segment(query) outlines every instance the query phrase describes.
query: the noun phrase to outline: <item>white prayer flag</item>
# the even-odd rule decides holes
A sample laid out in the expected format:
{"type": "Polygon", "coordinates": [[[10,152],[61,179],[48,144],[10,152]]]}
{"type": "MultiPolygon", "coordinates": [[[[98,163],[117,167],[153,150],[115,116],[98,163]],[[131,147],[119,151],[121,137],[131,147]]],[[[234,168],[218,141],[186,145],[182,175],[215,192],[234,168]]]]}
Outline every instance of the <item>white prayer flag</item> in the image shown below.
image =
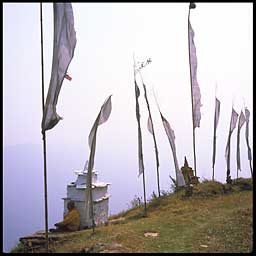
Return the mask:
{"type": "Polygon", "coordinates": [[[216,147],[216,132],[219,119],[220,109],[220,102],[216,97],[215,99],[215,107],[214,124],[214,129],[213,146],[213,152],[212,163],[212,167],[214,167],[215,163],[216,147]]]}
{"type": "MultiPolygon", "coordinates": [[[[157,176],[158,193],[160,197],[161,192],[160,191],[159,173],[159,161],[158,150],[156,140],[153,124],[151,113],[150,107],[147,95],[147,91],[146,86],[142,80],[144,91],[144,95],[148,110],[149,115],[147,125],[147,127],[150,133],[152,134],[154,143],[155,152],[156,158],[157,176]]],[[[150,62],[151,62],[150,58],[148,61],[150,60],[150,62]]],[[[142,79],[142,76],[141,77],[142,79]]]]}
{"type": "Polygon", "coordinates": [[[246,120],[245,116],[241,110],[241,112],[239,118],[238,124],[237,139],[237,170],[240,170],[241,172],[240,154],[240,131],[242,127],[246,120]]]}
{"type": "Polygon", "coordinates": [[[241,110],[241,112],[239,118],[238,124],[238,128],[241,129],[246,120],[245,116],[241,110]]]}
{"type": "Polygon", "coordinates": [[[93,208],[92,193],[92,172],[94,165],[94,161],[96,146],[96,137],[98,126],[103,123],[107,121],[110,115],[112,107],[111,100],[111,96],[113,95],[110,95],[105,101],[101,108],[101,109],[95,121],[90,133],[89,137],[89,141],[90,153],[87,171],[87,176],[86,189],[85,194],[86,192],[86,199],[87,201],[85,203],[87,218],[89,213],[89,219],[92,219],[92,223],[93,227],[95,225],[94,220],[93,208]]]}
{"type": "Polygon", "coordinates": [[[190,62],[191,68],[190,66],[191,72],[191,79],[193,106],[193,113],[194,127],[192,128],[200,127],[201,114],[200,110],[201,104],[201,95],[199,85],[197,79],[197,63],[196,48],[194,42],[194,32],[191,25],[189,20],[189,44],[190,52],[189,50],[190,56],[190,62]]]}
{"type": "Polygon", "coordinates": [[[72,7],[71,3],[53,3],[54,25],[54,36],[53,55],[51,77],[49,88],[44,109],[42,122],[41,124],[42,132],[49,129],[53,128],[62,118],[56,113],[56,107],[59,95],[63,81],[67,72],[68,67],[73,57],[76,44],[76,33],[74,29],[74,20],[72,7]]]}
{"type": "Polygon", "coordinates": [[[134,79],[135,86],[135,90],[136,108],[136,116],[138,124],[138,150],[139,168],[139,175],[137,176],[140,176],[144,171],[143,153],[142,152],[142,138],[140,122],[140,114],[139,103],[138,99],[140,95],[140,91],[136,81],[136,79],[134,79]]]}
{"type": "Polygon", "coordinates": [[[230,141],[231,135],[236,125],[237,119],[238,119],[238,115],[236,111],[232,108],[232,112],[231,117],[230,126],[228,140],[226,147],[225,154],[226,159],[228,158],[229,154],[230,145],[230,141]]]}
{"type": "Polygon", "coordinates": [[[233,108],[232,111],[230,126],[230,133],[232,133],[236,126],[237,120],[239,115],[238,114],[233,108]]]}
{"type": "Polygon", "coordinates": [[[220,102],[216,97],[215,110],[215,126],[217,129],[219,119],[220,111],[220,102]]]}
{"type": "Polygon", "coordinates": [[[93,137],[96,130],[98,126],[106,122],[108,119],[110,115],[112,109],[111,96],[113,95],[110,95],[105,101],[101,108],[101,112],[100,110],[98,121],[97,122],[97,118],[95,122],[95,123],[90,132],[88,141],[89,143],[89,147],[91,148],[93,137]]]}
{"type": "Polygon", "coordinates": [[[251,161],[252,159],[251,149],[249,145],[249,121],[250,113],[248,109],[249,108],[245,108],[246,125],[246,131],[245,135],[248,149],[248,160],[251,161]]]}
{"type": "Polygon", "coordinates": [[[175,140],[175,136],[174,132],[171,127],[169,123],[163,116],[160,111],[160,114],[162,119],[163,125],[165,129],[173,154],[174,162],[176,174],[176,181],[178,186],[185,186],[185,181],[182,173],[179,168],[176,153],[175,140]]]}
{"type": "Polygon", "coordinates": [[[147,125],[148,130],[153,136],[153,128],[152,121],[150,117],[150,116],[149,114],[147,125]]]}
{"type": "MultiPolygon", "coordinates": [[[[158,169],[159,167],[159,163],[158,150],[156,142],[154,130],[152,120],[150,111],[149,104],[148,103],[148,108],[149,114],[147,125],[148,130],[153,136],[155,149],[156,159],[156,163],[158,169]]],[[[159,184],[159,174],[158,176],[158,186],[159,184]]],[[[160,187],[159,189],[159,195],[160,193],[160,187]]],[[[148,102],[148,101],[146,98],[147,104],[148,102]]],[[[146,93],[145,96],[146,97],[146,93]]]]}
{"type": "Polygon", "coordinates": [[[174,132],[169,123],[164,117],[162,114],[154,91],[153,90],[154,97],[160,114],[164,128],[166,132],[170,145],[172,150],[174,161],[175,170],[176,176],[176,180],[177,186],[184,186],[186,185],[185,182],[183,175],[180,169],[179,168],[178,162],[176,154],[175,140],[175,136],[174,132]]]}
{"type": "Polygon", "coordinates": [[[227,164],[227,180],[226,178],[227,183],[229,183],[231,178],[230,173],[230,148],[231,136],[234,129],[236,125],[238,117],[238,113],[232,108],[232,112],[231,116],[230,127],[229,132],[228,139],[225,152],[225,156],[227,164]]]}

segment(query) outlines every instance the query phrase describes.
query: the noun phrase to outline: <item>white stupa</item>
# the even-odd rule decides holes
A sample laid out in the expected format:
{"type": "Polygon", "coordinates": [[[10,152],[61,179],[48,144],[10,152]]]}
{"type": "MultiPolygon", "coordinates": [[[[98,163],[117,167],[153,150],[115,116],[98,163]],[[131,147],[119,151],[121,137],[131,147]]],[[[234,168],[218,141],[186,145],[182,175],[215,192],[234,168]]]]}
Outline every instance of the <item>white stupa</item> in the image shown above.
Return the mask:
{"type": "MultiPolygon", "coordinates": [[[[87,217],[85,206],[86,199],[86,195],[85,191],[86,187],[86,183],[88,167],[88,160],[83,171],[74,171],[77,176],[76,181],[71,183],[67,185],[67,196],[64,200],[64,215],[68,212],[67,206],[68,200],[72,200],[75,202],[75,206],[80,213],[81,219],[81,229],[87,228],[92,226],[92,220],[87,217]]],[[[101,182],[97,181],[98,172],[94,169],[92,172],[92,191],[93,203],[94,217],[95,225],[97,226],[107,224],[108,220],[109,198],[110,196],[107,191],[109,183],[101,182]]]]}

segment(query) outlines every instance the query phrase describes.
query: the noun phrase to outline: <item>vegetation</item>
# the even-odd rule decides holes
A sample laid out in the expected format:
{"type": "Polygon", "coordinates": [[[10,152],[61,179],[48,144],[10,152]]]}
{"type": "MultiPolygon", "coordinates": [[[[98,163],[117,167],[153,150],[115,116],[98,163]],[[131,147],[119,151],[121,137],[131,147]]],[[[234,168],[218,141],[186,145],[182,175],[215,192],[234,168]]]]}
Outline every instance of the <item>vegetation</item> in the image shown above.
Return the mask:
{"type": "MultiPolygon", "coordinates": [[[[85,230],[62,235],[61,239],[50,244],[50,248],[51,252],[67,252],[71,253],[88,252],[141,252],[156,253],[160,252],[187,253],[191,252],[198,253],[203,252],[220,253],[252,253],[252,179],[241,179],[233,180],[232,184],[223,184],[216,182],[206,180],[199,184],[193,187],[193,191],[191,196],[185,196],[185,190],[180,190],[172,194],[166,193],[159,198],[153,194],[148,205],[148,216],[143,218],[143,209],[144,205],[135,200],[134,205],[135,207],[111,217],[107,226],[97,227],[94,233],[90,230],[85,230]]],[[[15,251],[22,252],[22,246],[19,244],[15,251]]],[[[36,252],[42,252],[42,248],[33,251],[36,252]]]]}

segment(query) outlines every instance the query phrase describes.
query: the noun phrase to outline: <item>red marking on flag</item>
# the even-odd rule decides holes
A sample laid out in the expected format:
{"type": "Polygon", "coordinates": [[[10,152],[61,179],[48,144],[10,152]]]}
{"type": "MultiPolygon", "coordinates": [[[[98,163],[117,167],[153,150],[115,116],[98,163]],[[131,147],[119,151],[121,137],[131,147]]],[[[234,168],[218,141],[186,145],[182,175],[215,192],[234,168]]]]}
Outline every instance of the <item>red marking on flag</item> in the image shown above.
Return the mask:
{"type": "Polygon", "coordinates": [[[71,77],[67,74],[63,77],[69,80],[70,82],[72,79],[72,77],[71,77]]]}

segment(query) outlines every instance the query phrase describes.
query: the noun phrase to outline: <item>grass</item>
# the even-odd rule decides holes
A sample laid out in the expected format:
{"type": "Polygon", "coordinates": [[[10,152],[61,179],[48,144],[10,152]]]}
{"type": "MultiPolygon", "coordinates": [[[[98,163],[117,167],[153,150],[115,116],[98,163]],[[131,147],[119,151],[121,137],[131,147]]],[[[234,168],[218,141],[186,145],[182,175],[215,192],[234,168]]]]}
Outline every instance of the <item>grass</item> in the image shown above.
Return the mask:
{"type": "MultiPolygon", "coordinates": [[[[147,217],[143,217],[144,204],[110,217],[114,219],[122,217],[126,218],[117,224],[110,224],[106,226],[96,227],[94,235],[90,229],[64,235],[60,241],[50,245],[51,252],[68,252],[72,253],[85,252],[142,252],[155,253],[160,252],[201,253],[199,252],[230,253],[234,252],[241,253],[247,253],[252,252],[252,183],[251,179],[238,179],[229,187],[218,182],[204,181],[194,188],[192,197],[184,197],[184,191],[180,191],[176,193],[153,199],[149,203],[147,208],[148,212],[147,217]],[[145,232],[159,233],[158,237],[144,237],[145,232]]],[[[22,252],[20,244],[16,249],[22,252]]]]}

